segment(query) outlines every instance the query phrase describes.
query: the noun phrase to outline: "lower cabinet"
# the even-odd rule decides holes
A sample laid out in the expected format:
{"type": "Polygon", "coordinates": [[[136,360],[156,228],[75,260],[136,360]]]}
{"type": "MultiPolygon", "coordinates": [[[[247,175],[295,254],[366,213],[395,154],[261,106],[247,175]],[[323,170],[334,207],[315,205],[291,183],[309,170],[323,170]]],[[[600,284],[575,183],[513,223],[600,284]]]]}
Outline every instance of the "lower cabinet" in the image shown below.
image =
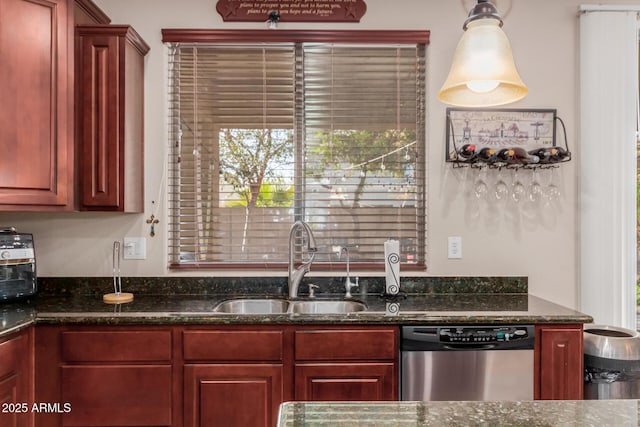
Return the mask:
{"type": "MultiPolygon", "coordinates": [[[[399,363],[398,326],[339,325],[265,325],[157,326],[54,326],[38,325],[35,329],[35,393],[32,387],[33,356],[21,357],[31,354],[32,330],[10,336],[0,343],[0,397],[3,402],[47,402],[60,404],[59,410],[23,417],[15,416],[2,425],[27,427],[31,425],[55,427],[66,426],[152,426],[205,427],[214,426],[271,427],[276,424],[279,405],[285,401],[374,401],[398,399],[399,363]]],[[[535,399],[582,399],[583,377],[582,324],[536,325],[535,374],[535,399]]]]}
{"type": "Polygon", "coordinates": [[[183,382],[184,426],[195,427],[221,426],[236,427],[271,427],[276,424],[279,405],[286,400],[291,400],[291,376],[290,372],[291,346],[291,331],[284,327],[257,327],[235,326],[233,327],[220,327],[187,329],[182,332],[184,366],[183,370],[184,378],[183,382]]]}
{"type": "Polygon", "coordinates": [[[33,350],[32,341],[33,329],[29,328],[23,331],[8,336],[0,341],[0,424],[4,427],[27,427],[33,425],[33,410],[31,402],[33,402],[33,350]]]}
{"type": "Polygon", "coordinates": [[[38,327],[36,333],[36,402],[58,403],[59,409],[35,415],[36,426],[111,426],[173,426],[173,420],[173,334],[171,328],[139,327],[38,327]]]}
{"type": "Polygon", "coordinates": [[[300,328],[295,331],[295,400],[314,401],[377,401],[398,399],[398,340],[397,327],[344,328],[326,327],[324,328],[300,328]]]}
{"type": "Polygon", "coordinates": [[[152,326],[38,326],[36,331],[36,401],[66,403],[70,410],[38,415],[35,420],[37,426],[90,426],[272,427],[276,424],[279,405],[286,400],[396,400],[398,385],[398,328],[371,326],[236,325],[156,327],[152,326]]]}
{"type": "Polygon", "coordinates": [[[536,330],[536,348],[535,357],[536,361],[535,384],[534,395],[536,399],[545,400],[583,400],[584,373],[583,338],[583,324],[571,324],[569,325],[537,325],[536,330]]]}

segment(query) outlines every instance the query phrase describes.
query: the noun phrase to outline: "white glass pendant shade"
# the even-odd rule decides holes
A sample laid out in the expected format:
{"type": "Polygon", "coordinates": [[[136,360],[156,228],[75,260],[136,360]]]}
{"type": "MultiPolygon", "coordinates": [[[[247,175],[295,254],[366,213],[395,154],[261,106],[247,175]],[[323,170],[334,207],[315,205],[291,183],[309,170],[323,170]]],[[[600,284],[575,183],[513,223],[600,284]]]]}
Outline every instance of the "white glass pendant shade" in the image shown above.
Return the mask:
{"type": "Polygon", "coordinates": [[[517,101],[527,96],[528,90],[517,72],[508,38],[500,27],[500,21],[493,19],[478,19],[468,23],[467,28],[457,46],[450,71],[446,80],[438,94],[438,98],[444,103],[464,107],[484,107],[502,105],[517,101]]]}

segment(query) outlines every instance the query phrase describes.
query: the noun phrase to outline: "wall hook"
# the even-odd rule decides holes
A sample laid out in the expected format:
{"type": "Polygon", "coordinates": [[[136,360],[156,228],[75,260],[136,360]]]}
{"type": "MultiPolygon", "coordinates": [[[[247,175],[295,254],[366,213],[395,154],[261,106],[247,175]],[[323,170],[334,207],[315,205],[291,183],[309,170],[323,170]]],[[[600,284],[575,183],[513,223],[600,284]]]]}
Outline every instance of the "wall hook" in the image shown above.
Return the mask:
{"type": "Polygon", "coordinates": [[[277,24],[280,20],[281,17],[279,11],[275,10],[276,11],[271,11],[268,16],[268,20],[267,21],[269,30],[270,29],[275,29],[277,28],[277,24]]]}

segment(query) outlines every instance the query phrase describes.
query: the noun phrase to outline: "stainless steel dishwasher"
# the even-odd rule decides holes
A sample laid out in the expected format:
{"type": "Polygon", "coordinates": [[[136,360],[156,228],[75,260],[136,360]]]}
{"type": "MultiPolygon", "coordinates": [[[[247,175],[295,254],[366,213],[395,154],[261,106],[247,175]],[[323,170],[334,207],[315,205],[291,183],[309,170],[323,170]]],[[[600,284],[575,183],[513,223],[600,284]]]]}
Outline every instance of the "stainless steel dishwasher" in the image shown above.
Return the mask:
{"type": "Polygon", "coordinates": [[[534,327],[526,325],[504,326],[492,326],[471,325],[467,326],[402,326],[401,331],[401,373],[400,390],[401,400],[412,401],[453,400],[533,400],[534,388],[534,327]]]}

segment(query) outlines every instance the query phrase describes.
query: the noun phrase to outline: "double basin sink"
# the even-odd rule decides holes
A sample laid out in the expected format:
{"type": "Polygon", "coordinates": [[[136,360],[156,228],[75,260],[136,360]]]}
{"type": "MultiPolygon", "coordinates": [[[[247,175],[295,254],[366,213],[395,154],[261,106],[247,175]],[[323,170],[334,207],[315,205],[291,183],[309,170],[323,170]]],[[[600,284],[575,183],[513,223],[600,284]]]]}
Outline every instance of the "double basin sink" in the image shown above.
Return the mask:
{"type": "Polygon", "coordinates": [[[292,300],[292,301],[281,299],[240,298],[221,302],[214,308],[214,312],[234,314],[343,314],[362,311],[368,307],[365,304],[357,301],[345,300],[292,300]]]}

